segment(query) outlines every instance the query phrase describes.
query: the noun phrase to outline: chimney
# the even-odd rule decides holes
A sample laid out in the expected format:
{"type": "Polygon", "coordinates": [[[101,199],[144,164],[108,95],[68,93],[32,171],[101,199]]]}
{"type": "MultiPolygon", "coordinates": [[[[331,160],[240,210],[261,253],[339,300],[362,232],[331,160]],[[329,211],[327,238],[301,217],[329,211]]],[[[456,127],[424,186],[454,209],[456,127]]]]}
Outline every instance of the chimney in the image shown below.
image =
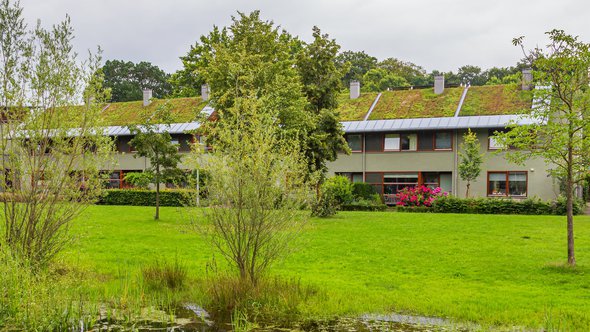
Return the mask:
{"type": "Polygon", "coordinates": [[[533,78],[532,69],[528,68],[522,70],[522,90],[531,90],[532,86],[533,78]]]}
{"type": "Polygon", "coordinates": [[[203,84],[201,87],[201,97],[203,101],[207,101],[209,98],[209,92],[210,92],[208,84],[203,84]]]}
{"type": "Polygon", "coordinates": [[[350,99],[357,99],[360,95],[360,82],[356,81],[351,81],[350,84],[350,99]]]}
{"type": "Polygon", "coordinates": [[[444,86],[445,82],[444,79],[444,75],[434,76],[434,93],[437,94],[442,94],[444,90],[444,86]]]}
{"type": "Polygon", "coordinates": [[[152,96],[152,90],[150,89],[144,89],[143,92],[143,105],[144,107],[148,106],[151,102],[152,96]]]}

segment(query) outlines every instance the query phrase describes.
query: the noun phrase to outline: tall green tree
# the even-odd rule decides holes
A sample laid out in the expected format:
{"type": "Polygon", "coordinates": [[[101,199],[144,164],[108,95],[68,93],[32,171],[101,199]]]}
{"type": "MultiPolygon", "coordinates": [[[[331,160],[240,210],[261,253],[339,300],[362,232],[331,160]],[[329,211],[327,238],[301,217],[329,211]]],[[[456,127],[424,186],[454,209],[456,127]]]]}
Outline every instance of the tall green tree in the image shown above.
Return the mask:
{"type": "Polygon", "coordinates": [[[111,60],[106,62],[102,69],[105,79],[105,87],[111,89],[111,102],[121,102],[142,100],[143,96],[142,89],[151,89],[155,98],[163,98],[167,96],[171,93],[171,86],[168,81],[169,77],[164,71],[148,62],[142,62],[135,64],[129,61],[115,60],[111,60]]]}
{"type": "Polygon", "coordinates": [[[481,151],[481,146],[476,134],[469,129],[463,136],[463,141],[460,145],[460,149],[458,153],[460,158],[460,161],[458,167],[458,172],[461,179],[466,182],[466,198],[468,198],[470,194],[470,188],[471,182],[474,182],[481,173],[481,166],[483,162],[484,155],[481,151]]]}
{"type": "Polygon", "coordinates": [[[418,86],[428,85],[428,77],[424,68],[413,63],[408,61],[404,61],[394,58],[388,58],[384,60],[379,62],[377,66],[378,68],[386,70],[388,74],[396,77],[400,77],[404,79],[409,85],[418,86]]]}
{"type": "Polygon", "coordinates": [[[348,86],[352,80],[361,82],[361,86],[364,84],[363,77],[369,70],[376,68],[378,62],[377,58],[369,55],[362,51],[344,51],[337,56],[336,61],[339,68],[349,68],[348,70],[342,78],[342,82],[344,86],[348,86]]]}
{"type": "Polygon", "coordinates": [[[154,219],[159,221],[160,209],[160,184],[167,179],[178,177],[180,172],[178,164],[182,158],[178,151],[178,145],[173,143],[170,134],[161,128],[161,122],[166,122],[169,112],[165,104],[163,107],[158,110],[156,115],[146,118],[145,122],[141,125],[137,125],[129,126],[130,132],[134,136],[130,143],[136,150],[135,158],[140,157],[144,157],[148,159],[150,163],[150,167],[145,170],[150,176],[156,189],[156,210],[154,219]],[[158,123],[154,123],[156,118],[158,123]]]}
{"type": "Polygon", "coordinates": [[[349,151],[348,146],[344,138],[344,133],[336,112],[338,105],[338,95],[343,88],[341,82],[343,76],[348,70],[348,66],[338,67],[336,60],[340,46],[326,34],[322,34],[318,27],[313,27],[313,42],[302,46],[297,55],[296,62],[304,93],[308,102],[307,108],[311,122],[310,132],[302,149],[306,157],[309,173],[318,172],[321,178],[327,169],[326,162],[336,160],[338,151],[349,151]]]}
{"type": "Polygon", "coordinates": [[[590,44],[580,41],[578,37],[566,34],[563,30],[553,30],[546,33],[549,38],[549,43],[545,49],[537,48],[526,52],[523,45],[523,37],[515,38],[512,42],[523,49],[526,59],[533,68],[534,83],[538,88],[533,91],[536,107],[527,115],[534,120],[533,124],[522,126],[512,126],[510,132],[497,134],[498,140],[503,146],[515,148],[507,150],[507,158],[520,164],[530,158],[541,158],[553,166],[549,173],[556,178],[564,179],[565,185],[567,232],[567,263],[573,267],[576,263],[574,244],[574,218],[573,214],[574,192],[576,185],[580,184],[588,174],[590,150],[590,95],[588,72],[590,65],[590,44]]]}
{"type": "Polygon", "coordinates": [[[393,73],[388,73],[385,69],[379,68],[369,70],[363,77],[364,86],[361,87],[363,91],[381,92],[391,88],[404,87],[411,86],[404,78],[393,73]]]}

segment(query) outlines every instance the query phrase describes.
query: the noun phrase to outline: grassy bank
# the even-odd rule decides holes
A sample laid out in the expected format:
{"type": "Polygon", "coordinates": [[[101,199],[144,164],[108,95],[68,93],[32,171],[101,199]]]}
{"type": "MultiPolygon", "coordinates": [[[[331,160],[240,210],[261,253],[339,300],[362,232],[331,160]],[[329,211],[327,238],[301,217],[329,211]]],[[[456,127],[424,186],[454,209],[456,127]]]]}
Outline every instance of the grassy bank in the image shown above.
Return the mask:
{"type": "MultiPolygon", "coordinates": [[[[472,321],[487,326],[495,325],[541,327],[554,326],[585,330],[590,324],[590,217],[576,217],[576,246],[579,266],[574,270],[560,267],[566,256],[565,218],[556,216],[516,216],[354,212],[343,212],[332,219],[313,219],[301,242],[300,250],[271,268],[274,275],[300,278],[302,283],[319,287],[324,295],[313,298],[300,308],[306,315],[321,316],[385,312],[404,312],[452,318],[461,321],[472,321]]],[[[141,267],[160,259],[179,259],[187,267],[189,280],[203,278],[214,261],[222,268],[221,257],[216,257],[189,225],[187,213],[174,208],[163,208],[161,222],[152,221],[153,208],[140,207],[94,206],[72,225],[77,240],[60,258],[66,266],[74,266],[89,272],[88,282],[93,291],[123,297],[121,289],[133,293],[135,285],[128,275],[137,275],[141,267]]],[[[201,297],[198,284],[189,285],[183,296],[201,297]]]]}

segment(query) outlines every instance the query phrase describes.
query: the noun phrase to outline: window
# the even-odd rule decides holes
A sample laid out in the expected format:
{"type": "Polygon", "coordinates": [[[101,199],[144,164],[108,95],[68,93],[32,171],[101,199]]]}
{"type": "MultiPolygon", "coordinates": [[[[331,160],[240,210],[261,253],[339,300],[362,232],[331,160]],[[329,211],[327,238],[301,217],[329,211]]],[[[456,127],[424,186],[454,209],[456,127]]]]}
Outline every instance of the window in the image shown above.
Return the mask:
{"type": "Polygon", "coordinates": [[[346,138],[349,148],[354,152],[360,152],[363,150],[362,147],[362,135],[358,134],[360,135],[347,135],[346,138]]]}
{"type": "Polygon", "coordinates": [[[448,150],[452,149],[452,134],[449,132],[439,132],[435,133],[435,149],[440,150],[448,150]]]}
{"type": "Polygon", "coordinates": [[[404,151],[416,151],[417,147],[417,135],[415,134],[402,134],[401,137],[401,150],[404,151]]]}
{"type": "Polygon", "coordinates": [[[365,140],[365,147],[367,152],[382,152],[383,150],[383,138],[381,134],[367,134],[365,140]]]}
{"type": "Polygon", "coordinates": [[[387,134],[385,135],[384,144],[384,151],[399,150],[400,150],[400,135],[398,134],[387,134]]]}
{"type": "Polygon", "coordinates": [[[490,129],[488,132],[488,149],[491,150],[497,150],[502,148],[502,146],[497,140],[494,136],[495,134],[495,132],[504,132],[507,130],[503,129],[490,129]]]}
{"type": "Polygon", "coordinates": [[[435,188],[440,187],[440,174],[438,173],[423,173],[422,179],[423,181],[423,185],[434,189],[435,188]]]}
{"type": "Polygon", "coordinates": [[[351,182],[356,183],[362,183],[363,181],[363,173],[357,172],[339,172],[335,174],[337,175],[347,177],[351,182]]]}
{"type": "Polygon", "coordinates": [[[407,187],[416,187],[418,184],[418,173],[392,173],[390,174],[384,174],[383,179],[384,184],[383,187],[383,191],[384,199],[386,204],[394,204],[396,201],[396,196],[398,192],[407,187]]]}
{"type": "Polygon", "coordinates": [[[383,174],[381,173],[366,173],[365,177],[366,181],[364,182],[371,184],[377,193],[382,194],[383,192],[383,174]]]}
{"type": "Polygon", "coordinates": [[[514,197],[519,196],[523,197],[527,195],[527,172],[488,172],[488,196],[510,196],[514,197]]]}
{"type": "Polygon", "coordinates": [[[418,149],[421,150],[432,150],[434,149],[433,140],[433,132],[420,132],[418,135],[418,149]]]}

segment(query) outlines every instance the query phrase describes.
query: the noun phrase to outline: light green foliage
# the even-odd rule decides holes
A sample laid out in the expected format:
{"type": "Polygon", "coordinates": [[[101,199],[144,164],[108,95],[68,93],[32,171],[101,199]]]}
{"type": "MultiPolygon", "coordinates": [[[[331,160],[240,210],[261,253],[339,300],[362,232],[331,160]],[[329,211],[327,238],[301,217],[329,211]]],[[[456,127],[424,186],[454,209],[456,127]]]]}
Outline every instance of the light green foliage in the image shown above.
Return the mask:
{"type": "Polygon", "coordinates": [[[150,162],[150,167],[144,171],[148,173],[152,181],[156,188],[156,211],[154,219],[159,220],[160,183],[182,177],[182,172],[177,166],[181,159],[177,144],[174,144],[169,133],[165,131],[161,132],[156,124],[152,123],[151,119],[164,119],[164,121],[169,118],[169,111],[165,106],[158,109],[157,114],[149,117],[144,124],[129,126],[130,130],[134,137],[129,144],[133,146],[136,150],[135,158],[140,157],[146,157],[150,162]]]}
{"type": "Polygon", "coordinates": [[[0,128],[0,149],[3,156],[0,167],[2,178],[0,186],[4,198],[0,208],[3,216],[4,230],[3,245],[8,246],[14,255],[28,261],[32,267],[40,267],[50,262],[70,239],[68,233],[69,223],[89,204],[97,199],[103,185],[100,173],[101,169],[107,168],[112,145],[111,139],[102,133],[100,117],[101,103],[108,97],[103,88],[99,69],[100,59],[100,48],[98,55],[91,55],[83,66],[72,49],[73,32],[69,18],[47,30],[38,25],[31,31],[24,23],[20,6],[5,0],[0,3],[0,28],[3,36],[0,40],[0,104],[4,105],[2,116],[5,121],[0,128]]]}
{"type": "Polygon", "coordinates": [[[469,129],[463,136],[463,141],[460,145],[460,149],[458,153],[460,158],[458,169],[459,175],[462,180],[467,182],[466,187],[466,197],[469,197],[470,186],[471,182],[474,182],[481,173],[481,166],[483,162],[484,154],[480,152],[481,146],[476,134],[469,129]]]}
{"type": "MultiPolygon", "coordinates": [[[[415,64],[407,61],[403,61],[395,58],[388,58],[378,63],[377,67],[387,71],[389,75],[395,78],[403,78],[408,85],[419,86],[429,85],[431,84],[428,80],[428,76],[426,75],[426,71],[422,67],[415,64]]],[[[395,85],[391,85],[388,87],[394,87],[395,85]]],[[[404,85],[396,85],[398,86],[402,86],[404,85]]],[[[400,84],[399,82],[396,84],[400,84]]]]}
{"type": "Polygon", "coordinates": [[[363,91],[381,92],[392,88],[409,86],[410,85],[404,78],[393,73],[390,73],[385,70],[386,69],[379,68],[375,69],[371,69],[363,76],[364,86],[362,86],[363,91]]]}
{"type": "Polygon", "coordinates": [[[208,197],[211,206],[206,212],[207,226],[200,228],[214,248],[238,271],[242,282],[256,285],[262,275],[272,263],[283,257],[291,250],[307,219],[309,213],[301,209],[307,205],[310,194],[309,185],[304,182],[306,177],[305,164],[300,156],[298,142],[281,143],[276,132],[276,116],[260,112],[263,101],[252,98],[239,97],[235,101],[235,105],[231,110],[233,117],[224,119],[224,130],[217,132],[217,144],[214,152],[208,155],[204,168],[209,176],[207,183],[208,197]]]}
{"type": "MultiPolygon", "coordinates": [[[[573,212],[574,189],[576,185],[584,180],[590,165],[590,135],[586,135],[590,130],[590,91],[588,77],[588,69],[590,65],[590,44],[585,43],[561,30],[553,30],[546,33],[550,40],[547,50],[537,48],[525,54],[533,67],[534,84],[542,88],[534,90],[534,97],[539,105],[528,114],[537,123],[523,126],[512,126],[508,133],[498,133],[498,140],[505,148],[514,147],[507,150],[506,157],[510,160],[521,164],[531,158],[540,158],[552,166],[550,173],[553,177],[564,179],[567,204],[568,242],[568,263],[575,266],[573,223],[573,212]]],[[[514,39],[514,44],[522,46],[522,37],[514,39]]]]}
{"type": "Polygon", "coordinates": [[[104,83],[105,87],[111,89],[111,102],[125,102],[142,100],[143,96],[142,89],[151,89],[155,98],[163,98],[168,96],[171,92],[171,87],[168,81],[170,75],[167,74],[158,67],[148,62],[140,62],[136,64],[130,61],[114,60],[108,60],[101,69],[104,76],[104,83]]]}
{"type": "Polygon", "coordinates": [[[149,186],[153,181],[153,174],[148,172],[130,172],[125,175],[124,180],[126,182],[134,186],[135,187],[142,189],[147,189],[149,186]]]}
{"type": "Polygon", "coordinates": [[[321,191],[326,192],[332,192],[337,204],[347,204],[352,202],[354,198],[353,193],[353,185],[347,177],[341,176],[335,176],[326,180],[322,185],[321,191]]]}

